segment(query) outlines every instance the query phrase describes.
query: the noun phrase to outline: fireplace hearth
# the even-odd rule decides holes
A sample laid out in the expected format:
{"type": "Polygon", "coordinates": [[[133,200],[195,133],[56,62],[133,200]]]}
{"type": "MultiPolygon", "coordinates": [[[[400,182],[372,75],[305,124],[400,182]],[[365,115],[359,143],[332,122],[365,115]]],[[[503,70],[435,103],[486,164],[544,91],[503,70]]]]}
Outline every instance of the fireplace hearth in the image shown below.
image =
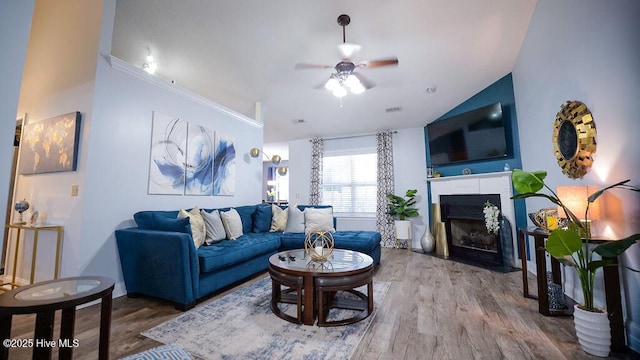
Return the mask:
{"type": "Polygon", "coordinates": [[[450,259],[493,270],[502,271],[508,271],[512,270],[506,259],[511,254],[503,254],[503,248],[509,248],[508,244],[512,239],[502,239],[500,230],[497,234],[489,233],[486,228],[483,210],[484,204],[488,201],[500,208],[501,201],[499,194],[475,194],[471,195],[440,195],[440,201],[442,220],[445,224],[450,259]]]}

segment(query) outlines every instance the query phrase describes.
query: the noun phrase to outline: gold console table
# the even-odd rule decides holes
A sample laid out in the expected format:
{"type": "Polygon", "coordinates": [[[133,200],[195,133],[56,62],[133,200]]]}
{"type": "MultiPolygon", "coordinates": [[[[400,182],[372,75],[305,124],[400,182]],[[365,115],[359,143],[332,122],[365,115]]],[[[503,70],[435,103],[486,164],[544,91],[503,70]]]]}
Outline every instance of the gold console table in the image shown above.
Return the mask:
{"type": "Polygon", "coordinates": [[[16,244],[14,248],[14,253],[12,281],[1,284],[0,286],[11,285],[12,288],[21,286],[16,283],[16,276],[21,232],[33,231],[33,245],[30,276],[30,284],[34,284],[35,269],[37,250],[39,233],[42,231],[55,231],[57,234],[57,239],[55,259],[55,265],[53,279],[57,279],[59,275],[60,255],[63,231],[63,226],[59,225],[52,225],[32,226],[24,224],[9,224],[5,226],[10,229],[17,229],[16,244]]]}

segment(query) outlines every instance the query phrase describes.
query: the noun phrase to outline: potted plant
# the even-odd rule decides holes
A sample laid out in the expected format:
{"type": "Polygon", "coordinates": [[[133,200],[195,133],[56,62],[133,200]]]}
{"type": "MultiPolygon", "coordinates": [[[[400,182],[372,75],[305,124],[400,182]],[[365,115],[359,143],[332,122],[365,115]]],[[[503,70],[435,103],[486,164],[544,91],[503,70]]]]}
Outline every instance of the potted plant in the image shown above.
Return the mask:
{"type": "Polygon", "coordinates": [[[404,239],[409,240],[411,237],[411,222],[405,218],[418,217],[419,213],[415,206],[416,202],[415,197],[417,193],[417,189],[411,189],[406,191],[405,196],[403,197],[392,194],[386,194],[389,201],[387,214],[388,214],[397,218],[394,223],[395,225],[396,239],[404,239]]]}
{"type": "MultiPolygon", "coordinates": [[[[574,306],[574,321],[580,344],[585,352],[595,355],[605,357],[609,354],[610,338],[610,328],[606,312],[594,306],[594,285],[595,273],[599,268],[612,264],[612,259],[618,256],[640,239],[640,233],[634,234],[624,239],[602,243],[591,247],[588,243],[591,235],[586,222],[582,222],[558,197],[555,192],[544,183],[547,173],[543,171],[527,172],[514,168],[512,175],[513,186],[520,193],[511,199],[521,199],[531,197],[541,197],[546,198],[564,210],[567,215],[568,226],[563,229],[556,229],[551,232],[545,245],[545,251],[565,265],[575,268],[579,277],[583,293],[584,304],[574,306]],[[597,337],[601,336],[605,339],[586,340],[590,332],[597,337]],[[594,323],[594,316],[604,323],[601,327],[594,323]],[[547,189],[550,194],[540,193],[543,188],[547,189]],[[595,260],[594,253],[604,258],[595,260]]],[[[626,184],[631,180],[625,180],[603,188],[590,195],[584,217],[588,220],[589,206],[606,191],[614,188],[630,190],[638,192],[639,189],[626,184]]]]}

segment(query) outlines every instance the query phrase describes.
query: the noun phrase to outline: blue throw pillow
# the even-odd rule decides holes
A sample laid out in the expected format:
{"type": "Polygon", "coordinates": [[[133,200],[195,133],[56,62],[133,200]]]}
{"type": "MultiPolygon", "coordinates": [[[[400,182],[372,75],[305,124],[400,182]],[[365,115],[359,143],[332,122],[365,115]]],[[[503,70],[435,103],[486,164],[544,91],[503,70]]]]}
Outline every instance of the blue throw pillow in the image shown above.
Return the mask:
{"type": "Polygon", "coordinates": [[[272,219],[272,206],[269,204],[262,204],[264,205],[259,205],[253,215],[253,227],[252,231],[255,233],[268,232],[270,228],[272,219]]]}
{"type": "Polygon", "coordinates": [[[249,206],[245,206],[235,207],[235,209],[238,213],[241,219],[242,225],[243,234],[251,232],[253,227],[253,218],[252,220],[253,215],[256,210],[257,206],[255,205],[251,205],[249,206]]]}
{"type": "Polygon", "coordinates": [[[191,230],[190,221],[188,217],[177,219],[168,218],[157,214],[152,214],[154,230],[167,231],[179,232],[184,233],[191,234],[191,230]]]}

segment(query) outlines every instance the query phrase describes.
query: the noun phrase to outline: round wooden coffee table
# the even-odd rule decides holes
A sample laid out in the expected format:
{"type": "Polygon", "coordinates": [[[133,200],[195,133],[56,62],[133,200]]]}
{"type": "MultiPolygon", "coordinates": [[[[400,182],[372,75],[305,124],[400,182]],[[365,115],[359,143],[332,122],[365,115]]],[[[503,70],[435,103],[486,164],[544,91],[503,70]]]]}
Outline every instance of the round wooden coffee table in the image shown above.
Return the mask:
{"type": "Polygon", "coordinates": [[[302,323],[306,325],[313,325],[316,317],[318,318],[318,326],[330,326],[350,324],[361,320],[369,316],[373,310],[373,259],[368,255],[355,251],[339,249],[335,249],[326,261],[314,261],[307,255],[303,249],[285,251],[272,255],[269,259],[269,270],[272,281],[272,296],[271,307],[274,314],[288,321],[302,323]],[[327,316],[330,310],[335,308],[355,310],[358,314],[350,318],[331,321],[327,321],[327,316]],[[279,309],[279,303],[291,303],[296,304],[298,317],[289,316],[279,309]],[[355,295],[355,300],[340,299],[334,296],[339,291],[345,291],[355,295]],[[367,295],[354,289],[367,284],[367,295]],[[296,291],[294,297],[293,292],[281,292],[281,285],[296,291]]]}

